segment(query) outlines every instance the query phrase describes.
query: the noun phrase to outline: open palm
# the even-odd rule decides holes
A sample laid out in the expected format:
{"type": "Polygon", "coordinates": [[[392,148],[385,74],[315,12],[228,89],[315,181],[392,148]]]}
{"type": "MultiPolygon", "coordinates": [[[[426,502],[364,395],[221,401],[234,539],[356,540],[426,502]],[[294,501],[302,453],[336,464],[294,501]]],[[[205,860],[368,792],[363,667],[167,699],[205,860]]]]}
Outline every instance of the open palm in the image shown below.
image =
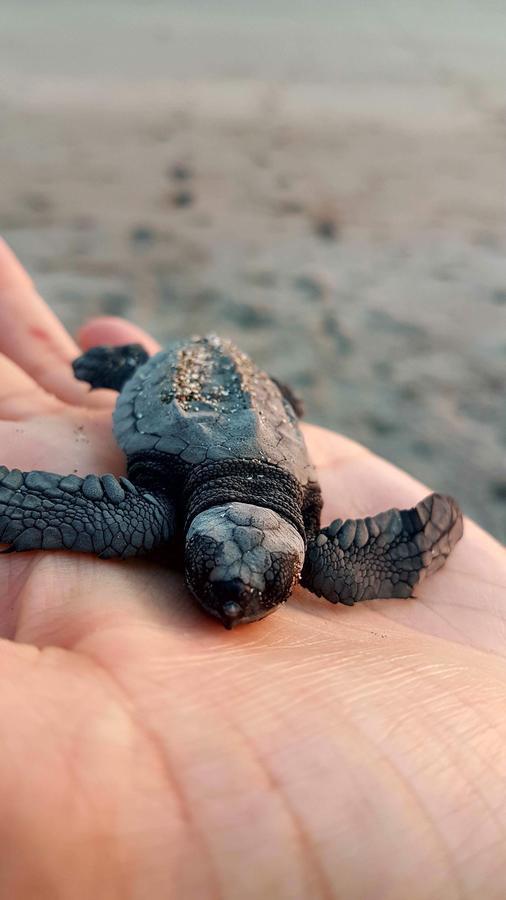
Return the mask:
{"type": "MultiPolygon", "coordinates": [[[[1,558],[0,657],[0,898],[150,898],[363,898],[504,897],[506,874],[506,596],[506,564],[501,547],[469,521],[464,535],[444,570],[422,585],[417,600],[385,601],[337,608],[298,589],[288,605],[264,621],[228,632],[204,616],[188,594],[180,576],[147,561],[112,562],[63,553],[7,554],[1,558]]],[[[123,471],[124,461],[112,438],[110,416],[115,397],[104,390],[92,394],[72,377],[69,361],[80,351],[36,293],[29,280],[6,246],[0,245],[0,464],[80,474],[123,471]]],[[[413,505],[427,489],[358,445],[335,434],[309,426],[304,429],[325,495],[324,523],[338,515],[363,516],[391,506],[413,505]]],[[[155,342],[128,323],[109,319],[92,322],[81,332],[81,346],[139,340],[152,350],[155,342]]]]}

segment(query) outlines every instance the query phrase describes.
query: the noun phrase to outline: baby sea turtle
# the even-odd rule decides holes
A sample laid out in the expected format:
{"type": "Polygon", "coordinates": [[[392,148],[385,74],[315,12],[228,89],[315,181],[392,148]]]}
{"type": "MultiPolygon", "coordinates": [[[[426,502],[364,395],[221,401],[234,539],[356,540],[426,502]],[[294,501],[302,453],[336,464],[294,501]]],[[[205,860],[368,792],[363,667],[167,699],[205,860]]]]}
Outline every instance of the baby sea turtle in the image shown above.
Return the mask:
{"type": "Polygon", "coordinates": [[[120,391],[113,418],[115,436],[127,459],[128,479],[111,475],[63,476],[40,471],[24,472],[0,467],[0,540],[10,545],[7,552],[39,549],[90,552],[102,558],[124,558],[156,553],[158,558],[182,554],[187,584],[205,610],[228,627],[261,619],[287,599],[297,582],[333,603],[352,605],[357,601],[375,598],[408,598],[419,581],[439,569],[462,534],[462,513],[452,498],[433,493],[409,510],[392,509],[364,519],[337,520],[320,531],[321,493],[297,420],[302,410],[291,391],[258,368],[230,342],[211,335],[178,342],[150,358],[139,344],[91,349],[73,363],[75,376],[93,387],[120,391]]]}

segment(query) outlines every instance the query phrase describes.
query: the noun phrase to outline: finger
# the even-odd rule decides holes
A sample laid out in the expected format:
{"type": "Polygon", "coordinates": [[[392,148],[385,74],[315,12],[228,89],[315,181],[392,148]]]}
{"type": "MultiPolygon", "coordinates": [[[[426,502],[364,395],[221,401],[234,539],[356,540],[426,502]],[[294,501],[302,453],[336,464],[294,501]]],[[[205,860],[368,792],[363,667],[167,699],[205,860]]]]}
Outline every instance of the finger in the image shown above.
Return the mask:
{"type": "Polygon", "coordinates": [[[5,356],[0,353],[0,419],[6,421],[20,421],[45,412],[57,410],[62,404],[55,397],[47,393],[22,369],[5,356]]]}
{"type": "Polygon", "coordinates": [[[126,320],[116,317],[100,317],[89,320],[79,331],[77,337],[78,343],[83,350],[104,344],[109,344],[114,346],[131,343],[139,343],[151,354],[157,353],[161,346],[148,334],[142,329],[126,320]]]}
{"type": "Polygon", "coordinates": [[[35,289],[30,278],[6,243],[0,238],[0,351],[20,367],[46,391],[71,404],[100,406],[111,405],[110,395],[91,395],[87,386],[74,379],[70,363],[79,353],[78,348],[59,320],[44,302],[35,289]]]}

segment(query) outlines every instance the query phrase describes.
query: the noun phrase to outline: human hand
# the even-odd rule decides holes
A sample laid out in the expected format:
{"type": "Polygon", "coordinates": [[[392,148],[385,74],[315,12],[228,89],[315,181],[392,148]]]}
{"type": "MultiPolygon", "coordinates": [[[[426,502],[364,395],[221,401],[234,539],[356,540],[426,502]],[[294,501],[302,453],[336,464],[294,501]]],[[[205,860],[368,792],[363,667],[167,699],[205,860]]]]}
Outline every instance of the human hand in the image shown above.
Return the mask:
{"type": "MultiPolygon", "coordinates": [[[[62,553],[9,554],[0,559],[2,584],[0,666],[0,898],[151,898],[356,898],[503,897],[506,876],[505,831],[506,562],[501,547],[471,522],[444,569],[420,586],[417,600],[382,601],[336,608],[299,588],[286,606],[264,621],[228,632],[203,615],[178,576],[148,561],[115,562],[62,553]]],[[[92,393],[73,379],[70,362],[80,351],[41,300],[5,244],[0,246],[0,463],[25,469],[122,473],[124,463],[111,435],[110,413],[116,396],[104,391],[92,393]]],[[[427,489],[350,440],[308,425],[304,431],[325,493],[324,524],[338,515],[361,516],[392,506],[412,506],[427,489]]],[[[80,347],[140,340],[151,351],[156,344],[128,322],[101,319],[81,331],[80,347]]]]}

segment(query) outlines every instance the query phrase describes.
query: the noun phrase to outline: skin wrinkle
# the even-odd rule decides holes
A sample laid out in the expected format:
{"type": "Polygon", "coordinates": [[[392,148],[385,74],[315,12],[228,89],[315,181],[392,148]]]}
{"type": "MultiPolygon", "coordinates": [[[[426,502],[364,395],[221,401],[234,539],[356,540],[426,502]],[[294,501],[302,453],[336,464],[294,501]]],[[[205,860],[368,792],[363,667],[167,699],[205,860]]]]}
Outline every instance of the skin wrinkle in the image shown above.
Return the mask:
{"type": "MultiPolygon", "coordinates": [[[[440,620],[459,637],[452,637],[446,631],[443,639],[457,645],[469,646],[469,637],[463,629],[460,629],[453,619],[449,619],[443,615],[441,608],[433,605],[430,600],[422,597],[412,597],[419,606],[424,606],[435,618],[440,620]]],[[[488,653],[500,659],[504,658],[504,651],[500,648],[484,647],[476,646],[481,652],[488,653]]],[[[377,612],[384,620],[391,621],[391,617],[381,602],[372,601],[377,612]]],[[[502,626],[502,630],[505,630],[504,615],[499,612],[495,613],[489,610],[488,615],[499,620],[502,626]]],[[[426,628],[419,626],[415,624],[410,627],[422,634],[430,634],[426,628]]],[[[467,609],[474,609],[478,610],[479,606],[474,606],[468,605],[467,609]]]]}
{"type": "Polygon", "coordinates": [[[135,729],[142,733],[150,746],[154,755],[158,760],[165,775],[169,790],[176,799],[182,820],[189,833],[193,833],[199,845],[203,848],[205,857],[207,861],[208,873],[211,882],[209,896],[210,900],[221,900],[222,896],[220,881],[207,845],[193,814],[189,803],[180,783],[173,773],[166,745],[154,729],[149,727],[146,722],[141,720],[137,714],[134,700],[128,693],[118,677],[98,657],[82,647],[82,642],[78,642],[74,649],[81,657],[87,659],[90,663],[115,690],[122,702],[122,707],[130,718],[135,729]]]}
{"type": "MultiPolygon", "coordinates": [[[[341,727],[350,732],[358,734],[364,744],[369,748],[369,752],[373,749],[373,755],[381,759],[387,770],[391,772],[396,783],[396,790],[398,795],[407,797],[409,814],[411,815],[413,807],[421,813],[427,832],[436,838],[434,846],[439,846],[440,840],[440,834],[432,821],[429,813],[424,807],[413,788],[407,783],[405,777],[387,756],[381,752],[365,733],[363,733],[355,722],[351,720],[349,715],[342,715],[342,705],[338,698],[334,700],[336,706],[341,709],[341,713],[339,717],[341,727]]],[[[446,870],[453,875],[452,868],[452,862],[447,852],[443,846],[443,854],[446,861],[446,870]]],[[[285,717],[286,709],[286,703],[282,710],[276,710],[277,718],[282,721],[285,717]]],[[[354,771],[351,767],[347,772],[347,778],[354,778],[354,771]]],[[[361,793],[360,781],[356,781],[356,788],[361,793]]],[[[367,806],[368,800],[367,795],[361,795],[367,806]]],[[[291,726],[288,719],[286,723],[288,730],[291,726]]],[[[453,896],[456,900],[461,894],[457,894],[453,896]]],[[[445,895],[445,900],[450,900],[449,895],[445,895]]]]}
{"type": "MultiPolygon", "coordinates": [[[[220,707],[218,711],[220,720],[223,720],[224,716],[224,712],[220,705],[220,707]]],[[[187,714],[192,715],[194,711],[193,711],[192,707],[187,705],[187,714]]],[[[210,847],[207,847],[208,853],[211,857],[212,852],[210,847]]],[[[223,673],[220,669],[220,680],[223,676],[223,673]]],[[[278,795],[275,791],[274,796],[279,800],[278,795]]],[[[238,731],[235,726],[234,724],[234,730],[238,731]]],[[[195,712],[199,711],[196,708],[195,712]]],[[[242,738],[241,734],[238,736],[242,738]]],[[[219,881],[219,877],[217,880],[219,881]]],[[[221,894],[218,896],[222,896],[221,894]]],[[[172,673],[172,666],[171,671],[172,673]]]]}
{"type": "MultiPolygon", "coordinates": [[[[480,787],[480,779],[478,778],[475,786],[471,781],[462,764],[461,754],[457,754],[454,749],[454,745],[447,739],[444,729],[438,727],[436,718],[436,725],[432,724],[432,730],[437,732],[438,737],[445,749],[444,759],[453,763],[453,770],[459,773],[459,777],[463,779],[469,793],[469,797],[476,797],[481,803],[497,828],[502,835],[506,837],[505,827],[488,801],[480,787]]],[[[475,829],[470,826],[470,830],[474,835],[475,829]]],[[[453,847],[453,852],[456,853],[457,848],[453,847]]],[[[474,746],[472,751],[476,752],[474,746]]]]}
{"type": "MultiPolygon", "coordinates": [[[[506,583],[492,581],[475,575],[472,573],[463,571],[458,569],[453,573],[458,576],[462,576],[467,581],[475,581],[480,585],[485,584],[492,587],[495,587],[506,590],[506,583]]],[[[475,609],[480,607],[473,605],[471,608],[475,609]]]]}
{"type": "MultiPolygon", "coordinates": [[[[503,767],[502,769],[496,768],[494,758],[490,753],[489,746],[485,755],[481,755],[479,744],[473,744],[474,754],[479,756],[482,761],[484,771],[490,771],[492,768],[496,775],[501,777],[506,784],[506,772],[503,767]]],[[[476,731],[476,737],[483,733],[483,724],[487,725],[490,731],[491,724],[484,715],[484,711],[481,705],[475,706],[469,703],[466,691],[462,693],[462,697],[461,702],[467,705],[468,710],[473,713],[482,727],[481,730],[476,731]]],[[[503,742],[498,735],[498,752],[503,753],[503,742]]],[[[499,691],[498,699],[504,698],[504,690],[499,691]]],[[[504,738],[506,739],[506,727],[504,738]]],[[[466,733],[469,739],[470,733],[466,733]]]]}
{"type": "MultiPolygon", "coordinates": [[[[427,711],[432,714],[435,711],[451,711],[451,707],[445,706],[439,701],[448,699],[453,697],[455,692],[455,688],[443,692],[439,690],[439,679],[437,685],[438,689],[438,693],[435,698],[431,698],[430,706],[427,711]]],[[[390,725],[390,726],[384,733],[384,742],[387,743],[393,738],[400,729],[399,726],[404,722],[409,722],[409,719],[412,715],[412,709],[407,709],[402,719],[398,719],[390,725]]],[[[417,715],[421,715],[425,710],[422,700],[422,707],[417,707],[417,715]]],[[[464,732],[461,735],[460,731],[458,736],[470,736],[464,732]]]]}
{"type": "MultiPolygon", "coordinates": [[[[447,866],[447,870],[453,883],[452,887],[456,889],[455,900],[466,897],[463,891],[463,886],[456,862],[445,839],[442,831],[429,812],[415,788],[408,783],[403,775],[394,763],[391,758],[384,756],[384,760],[399,777],[402,781],[407,793],[411,798],[414,804],[420,811],[425,822],[435,838],[436,844],[442,850],[447,866]]],[[[444,900],[449,900],[448,894],[444,900]]]]}
{"type": "MultiPolygon", "coordinates": [[[[462,871],[465,864],[482,853],[486,852],[489,844],[480,842],[480,846],[476,847],[472,852],[464,852],[470,843],[470,838],[474,837],[477,831],[483,832],[486,825],[490,824],[499,831],[500,838],[492,840],[493,844],[499,844],[504,848],[506,835],[504,826],[495,810],[488,804],[478,788],[478,790],[471,789],[471,794],[481,800],[485,809],[488,814],[489,820],[485,823],[481,818],[479,828],[477,828],[473,825],[469,824],[468,833],[461,840],[452,845],[452,851],[459,860],[459,866],[462,871]]],[[[469,808],[470,804],[462,806],[462,810],[465,815],[469,815],[469,808]]],[[[445,817],[441,817],[440,821],[442,825],[445,817]]],[[[467,784],[471,787],[469,780],[467,784]]]]}
{"type": "Polygon", "coordinates": [[[387,686],[392,692],[399,688],[409,687],[410,683],[416,683],[418,680],[418,673],[408,673],[399,671],[397,678],[387,676],[383,676],[382,681],[382,685],[375,688],[369,692],[366,689],[361,692],[353,692],[353,698],[354,702],[360,702],[366,699],[370,702],[375,700],[376,696],[381,697],[383,693],[383,685],[387,686]]]}
{"type": "MultiPolygon", "coordinates": [[[[485,842],[482,836],[479,843],[472,852],[467,849],[472,844],[476,845],[476,840],[472,840],[477,834],[482,834],[485,830],[490,832],[490,826],[495,829],[500,824],[498,818],[488,804],[484,804],[489,817],[484,822],[483,817],[477,820],[477,826],[470,824],[466,833],[461,840],[452,843],[452,850],[462,875],[462,883],[468,890],[471,878],[474,874],[474,869],[469,868],[469,862],[488,852],[491,846],[498,844],[504,849],[504,826],[499,829],[501,836],[498,840],[488,837],[485,842]]],[[[448,829],[451,833],[451,828],[459,816],[449,815],[440,819],[441,827],[444,827],[445,819],[449,818],[448,829]]],[[[462,806],[462,813],[467,817],[472,811],[472,805],[469,803],[462,806]]],[[[474,891],[470,896],[475,897],[474,891]]]]}
{"type": "Polygon", "coordinates": [[[23,620],[29,595],[29,584],[35,573],[40,557],[38,554],[29,554],[23,562],[24,563],[19,572],[9,566],[7,570],[6,583],[2,578],[2,585],[4,588],[3,595],[11,597],[16,597],[17,601],[13,610],[12,625],[10,623],[10,615],[8,618],[7,629],[4,634],[5,625],[2,620],[2,626],[0,630],[0,638],[6,638],[15,641],[18,639],[20,624],[23,620]]]}
{"type": "MultiPolygon", "coordinates": [[[[420,605],[425,606],[427,610],[440,617],[445,623],[454,627],[458,631],[457,627],[443,616],[439,608],[434,606],[430,601],[423,598],[415,598],[420,605]]],[[[460,608],[478,612],[480,608],[478,604],[465,604],[459,603],[460,608]]],[[[503,623],[505,617],[498,612],[491,610],[487,613],[491,617],[499,620],[503,623]]],[[[484,582],[485,584],[502,589],[503,585],[490,582],[484,582]]],[[[484,648],[486,652],[496,653],[496,655],[502,655],[497,651],[484,648]]]]}
{"type": "MultiPolygon", "coordinates": [[[[460,773],[461,777],[463,777],[469,790],[480,799],[497,827],[504,833],[504,826],[498,819],[493,808],[490,805],[480,790],[474,791],[470,780],[462,770],[461,759],[453,752],[452,745],[448,743],[443,732],[439,729],[438,736],[445,746],[446,756],[443,754],[443,759],[447,758],[453,760],[454,765],[453,770],[460,773]]],[[[437,727],[438,718],[433,716],[433,707],[432,702],[427,704],[427,720],[431,723],[427,728],[428,733],[434,733],[434,720],[437,727]]],[[[410,778],[424,770],[410,769],[410,778]]],[[[451,849],[456,861],[458,853],[456,849],[453,845],[451,849]]],[[[418,717],[420,716],[420,708],[417,713],[418,717]]],[[[473,745],[473,755],[476,749],[473,745]]],[[[486,760],[483,760],[484,766],[486,766],[486,760]]],[[[422,706],[426,702],[422,699],[422,706]]],[[[385,744],[389,743],[385,740],[385,744]]],[[[441,832],[442,837],[444,832],[441,832]]]]}
{"type": "MultiPolygon", "coordinates": [[[[69,821],[79,820],[79,812],[82,808],[88,813],[92,810],[92,817],[98,825],[93,835],[79,836],[79,844],[86,849],[88,844],[93,848],[98,842],[100,856],[108,860],[108,867],[113,862],[115,890],[114,896],[119,900],[127,895],[126,887],[130,879],[120,862],[119,841],[120,828],[115,827],[119,821],[113,803],[105,814],[102,796],[96,798],[89,790],[89,786],[84,783],[80,769],[80,757],[83,742],[81,733],[77,732],[73,738],[69,738],[69,750],[62,762],[66,769],[71,787],[69,794],[69,821]]],[[[61,649],[47,646],[40,650],[39,663],[46,661],[50,655],[62,653],[61,649]]],[[[89,666],[89,661],[73,653],[72,663],[85,663],[87,669],[89,666]]],[[[114,705],[118,705],[127,716],[128,722],[133,722],[124,707],[117,703],[117,698],[113,698],[114,705]]],[[[107,884],[107,899],[112,888],[107,884]]]]}
{"type": "MultiPolygon", "coordinates": [[[[247,747],[252,757],[264,774],[268,785],[275,795],[279,797],[291,823],[294,834],[303,854],[307,856],[309,865],[315,876],[315,882],[318,886],[318,897],[324,900],[336,900],[340,895],[334,892],[318,857],[318,853],[313,841],[307,832],[300,816],[296,811],[287,796],[282,784],[276,777],[256,747],[254,741],[239,724],[238,718],[227,716],[226,709],[220,708],[220,714],[239,735],[247,747]]],[[[236,674],[234,669],[230,669],[230,673],[236,682],[236,674]]],[[[251,691],[248,691],[248,698],[250,702],[252,698],[251,691]]],[[[311,892],[311,897],[316,896],[311,892]]]]}
{"type": "Polygon", "coordinates": [[[454,632],[455,636],[453,640],[454,643],[465,643],[465,632],[457,626],[454,621],[450,620],[443,615],[441,610],[432,606],[430,602],[426,601],[422,598],[419,598],[418,602],[426,608],[429,612],[442,621],[454,632]]]}
{"type": "MultiPolygon", "coordinates": [[[[464,857],[464,860],[466,864],[473,862],[485,853],[489,853],[497,848],[498,852],[493,854],[498,860],[498,868],[501,864],[501,857],[504,852],[504,837],[493,841],[489,845],[480,848],[464,857]]],[[[504,898],[504,888],[502,884],[498,884],[498,890],[501,892],[496,895],[501,900],[504,898]]],[[[472,897],[476,897],[483,896],[480,891],[475,893],[476,888],[475,886],[472,897]]],[[[490,900],[491,895],[489,894],[487,889],[486,900],[490,900]]],[[[502,876],[502,871],[498,869],[498,870],[502,876]]],[[[494,878],[492,877],[491,881],[493,882],[494,878]]]]}
{"type": "MultiPolygon", "coordinates": [[[[38,552],[21,555],[16,561],[22,568],[22,583],[17,593],[17,607],[16,628],[12,640],[19,642],[24,641],[26,632],[30,634],[32,619],[47,616],[48,607],[47,602],[48,597],[55,596],[55,609],[60,609],[62,602],[71,606],[79,594],[79,584],[72,585],[62,593],[56,593],[56,584],[57,578],[53,578],[48,584],[44,593],[37,591],[34,583],[40,575],[43,584],[46,577],[47,568],[50,563],[46,555],[38,552]],[[38,605],[34,613],[33,595],[37,595],[38,605]]],[[[64,570],[57,569],[55,575],[64,578],[64,570]]],[[[64,649],[73,649],[65,645],[64,649]]]]}
{"type": "MultiPolygon", "coordinates": [[[[18,885],[19,878],[16,873],[24,853],[25,861],[23,872],[30,857],[32,868],[31,873],[23,874],[23,884],[26,890],[29,878],[34,890],[28,896],[44,896],[40,882],[42,877],[46,883],[47,889],[47,880],[51,881],[53,888],[50,896],[61,896],[57,886],[57,876],[48,869],[52,861],[50,852],[47,856],[44,849],[44,842],[48,835],[46,823],[42,820],[44,824],[42,833],[37,828],[37,815],[30,813],[30,826],[33,818],[36,827],[32,835],[17,819],[18,805],[14,799],[17,778],[12,780],[13,795],[11,799],[14,804],[12,816],[7,816],[7,823],[8,841],[17,843],[20,848],[20,860],[9,860],[9,885],[13,875],[18,885]],[[16,829],[21,826],[19,838],[16,834],[16,829]],[[38,858],[42,850],[44,859],[38,858]],[[30,855],[26,854],[29,847],[31,850],[30,855]]],[[[44,666],[46,672],[50,671],[55,654],[61,659],[65,654],[57,648],[46,648],[42,650],[26,645],[14,645],[3,641],[1,656],[4,669],[7,662],[6,657],[15,656],[18,663],[17,674],[26,675],[28,685],[33,674],[39,679],[36,671],[40,666],[44,666]],[[27,664],[24,670],[19,668],[19,663],[27,664]]],[[[42,708],[34,709],[31,699],[27,693],[26,700],[25,721],[30,722],[31,716],[35,712],[38,726],[48,729],[57,736],[57,740],[61,745],[58,718],[58,708],[49,704],[42,708]]],[[[58,772],[66,768],[66,756],[63,752],[57,760],[50,758],[58,772]]],[[[81,834],[79,859],[82,859],[82,848],[87,855],[86,836],[81,834]]],[[[41,761],[37,756],[27,774],[28,780],[33,770],[40,768],[41,761]]],[[[86,861],[82,867],[78,859],[77,864],[78,871],[86,871],[85,879],[89,872],[86,861]]],[[[67,845],[67,851],[73,856],[76,844],[69,841],[67,845]]],[[[26,800],[21,805],[21,816],[26,815],[26,800]]],[[[82,693],[86,695],[88,691],[87,686],[83,680],[81,687],[82,693]]],[[[50,783],[53,766],[51,766],[45,779],[50,783]]],[[[70,677],[75,685],[75,672],[71,671],[70,677]]],[[[47,754],[47,748],[43,743],[42,750],[43,754],[47,754]]],[[[14,696],[13,685],[10,685],[10,695],[14,696]]],[[[25,892],[21,895],[16,892],[16,896],[25,896],[25,892]]],[[[2,866],[4,877],[8,877],[2,866]]],[[[4,896],[15,896],[10,892],[4,896]]],[[[58,791],[55,800],[58,805],[58,791]]],[[[58,831],[58,817],[55,824],[58,831]]],[[[1,847],[6,848],[3,841],[1,847]]],[[[42,765],[45,760],[42,756],[42,765]]],[[[58,881],[61,890],[61,881],[58,881]]],[[[16,752],[16,764],[18,754],[16,752]]]]}
{"type": "MultiPolygon", "coordinates": [[[[327,885],[320,866],[315,849],[309,837],[305,832],[299,818],[291,807],[279,784],[254,748],[254,744],[240,727],[237,720],[233,719],[220,706],[219,715],[226,722],[244,746],[252,761],[262,774],[267,792],[276,800],[289,825],[290,834],[294,836],[294,843],[302,851],[300,864],[302,871],[309,869],[315,876],[314,882],[319,884],[323,888],[317,895],[323,900],[327,900],[335,895],[326,891],[327,885]]],[[[308,880],[304,879],[305,886],[304,891],[313,885],[313,877],[308,880]]],[[[276,896],[292,896],[291,889],[289,894],[276,894],[276,896]]],[[[283,837],[284,843],[290,845],[286,837],[283,837]]],[[[306,893],[302,894],[296,895],[306,897],[306,893]]],[[[282,854],[286,859],[286,850],[282,854]]],[[[298,880],[296,885],[300,886],[298,880]]],[[[279,885],[277,890],[281,889],[279,885]]]]}
{"type": "MultiPolygon", "coordinates": [[[[322,900],[338,900],[339,896],[333,889],[318,857],[318,853],[313,841],[306,830],[302,819],[288,799],[285,791],[256,748],[253,741],[249,737],[238,725],[237,720],[233,725],[247,745],[252,756],[264,773],[270,787],[280,798],[292,824],[293,831],[302,850],[307,856],[309,864],[315,876],[315,881],[318,886],[318,897],[322,900]]],[[[312,892],[311,897],[318,898],[312,892]]]]}
{"type": "MultiPolygon", "coordinates": [[[[460,669],[458,669],[454,671],[454,672],[450,673],[448,677],[453,677],[456,671],[457,671],[457,675],[459,670],[460,669]]],[[[489,804],[488,803],[484,804],[489,808],[489,804]]],[[[425,668],[426,671],[428,667],[423,667],[421,668],[425,668]]],[[[493,814],[493,810],[491,809],[490,810],[493,814]]],[[[496,824],[500,825],[499,824],[498,821],[496,824]]],[[[435,667],[431,667],[432,669],[435,667]]],[[[353,699],[356,700],[356,698],[353,699]]]]}
{"type": "MultiPolygon", "coordinates": [[[[316,658],[326,660],[332,665],[322,666],[317,675],[314,670],[314,659],[308,660],[307,668],[311,675],[311,683],[314,687],[314,691],[308,688],[304,665],[299,663],[292,666],[283,663],[283,674],[293,674],[297,678],[292,678],[291,683],[302,682],[303,692],[293,697],[293,706],[295,707],[302,702],[306,703],[308,699],[313,700],[321,698],[322,691],[327,689],[329,677],[329,672],[347,671],[354,662],[363,667],[365,663],[363,654],[359,653],[354,656],[349,654],[344,656],[339,663],[329,654],[323,655],[316,658]]],[[[365,700],[369,701],[374,700],[375,694],[384,694],[384,686],[390,683],[388,678],[383,676],[379,687],[371,690],[371,685],[367,684],[365,689],[361,693],[353,690],[348,692],[350,703],[365,700]]],[[[291,710],[290,702],[285,702],[284,710],[291,710]]],[[[250,690],[250,698],[255,701],[255,692],[250,690]]],[[[405,679],[399,679],[402,684],[406,684],[405,679]]]]}
{"type": "MultiPolygon", "coordinates": [[[[420,812],[430,831],[435,838],[436,846],[440,846],[447,866],[447,870],[453,880],[456,889],[455,900],[465,897],[456,864],[442,832],[424,803],[422,798],[416,790],[415,786],[408,782],[405,775],[395,763],[393,759],[385,753],[376,744],[376,749],[380,754],[383,761],[397,776],[414,805],[420,812]]],[[[356,731],[364,741],[370,742],[370,738],[363,730],[357,721],[348,719],[348,726],[356,731]]],[[[444,900],[450,900],[447,895],[444,900]]]]}
{"type": "Polygon", "coordinates": [[[8,395],[0,399],[0,418],[6,421],[22,421],[33,416],[34,410],[40,411],[41,407],[56,412],[60,410],[62,405],[59,400],[41,389],[34,392],[33,388],[29,386],[19,390],[10,392],[8,395]],[[26,401],[30,401],[26,409],[22,411],[16,411],[16,405],[26,401]],[[8,415],[6,409],[7,405],[9,409],[8,415]]]}

